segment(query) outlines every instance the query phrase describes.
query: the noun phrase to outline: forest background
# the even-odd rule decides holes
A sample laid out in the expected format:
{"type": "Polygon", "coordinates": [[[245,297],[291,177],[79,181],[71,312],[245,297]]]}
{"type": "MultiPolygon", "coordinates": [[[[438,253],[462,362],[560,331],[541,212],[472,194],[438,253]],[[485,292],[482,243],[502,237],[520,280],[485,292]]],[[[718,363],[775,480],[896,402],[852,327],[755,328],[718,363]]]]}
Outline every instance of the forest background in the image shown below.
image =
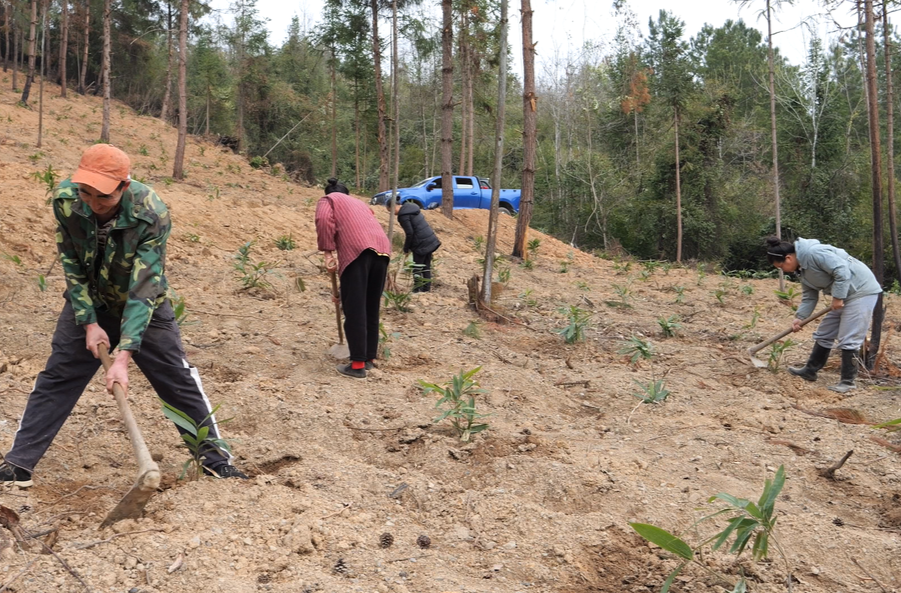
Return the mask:
{"type": "MultiPolygon", "coordinates": [[[[874,219],[874,180],[868,115],[863,2],[823,0],[823,13],[860,14],[861,23],[828,37],[811,36],[804,63],[793,65],[776,51],[773,60],[779,176],[774,176],[766,38],[741,20],[707,25],[689,38],[677,13],[663,9],[650,22],[645,36],[626,0],[611,3],[617,23],[615,36],[562,56],[538,78],[534,95],[524,94],[522,73],[508,68],[502,173],[495,185],[520,188],[524,161],[523,106],[531,104],[538,113],[532,225],[585,250],[614,255],[626,253],[645,259],[695,259],[718,262],[727,270],[767,270],[761,255],[761,238],[776,231],[775,189],[781,191],[781,233],[788,238],[802,236],[840,245],[867,262],[876,249],[884,250],[886,284],[899,277],[889,245],[874,242],[874,225],[889,227],[889,217],[874,219]],[[677,239],[677,213],[681,213],[682,241],[677,239]]],[[[222,136],[255,165],[314,184],[336,174],[359,194],[387,189],[395,128],[399,147],[399,186],[441,173],[442,22],[435,18],[436,1],[326,0],[319,24],[307,32],[295,15],[280,46],[271,41],[255,0],[236,0],[229,7],[232,20],[206,18],[211,7],[195,0],[164,2],[152,0],[1,0],[3,70],[13,69],[12,87],[25,86],[22,105],[36,108],[35,96],[28,97],[29,69],[81,92],[103,93],[103,40],[109,38],[109,93],[139,111],[176,123],[180,16],[186,14],[186,132],[222,136]],[[396,77],[391,69],[392,11],[396,5],[398,23],[396,77]],[[396,107],[390,91],[396,81],[396,107]]],[[[453,173],[491,176],[498,100],[499,0],[456,0],[451,3],[453,28],[453,173]]],[[[874,54],[880,106],[889,101],[884,48],[874,54]]],[[[774,14],[790,0],[745,1],[750,19],[770,7],[774,14]]],[[[894,2],[876,2],[875,37],[882,38],[884,8],[890,20],[894,2]]],[[[898,40],[889,25],[886,48],[898,40]]],[[[880,177],[893,177],[893,166],[884,166],[880,177]]],[[[883,117],[879,122],[884,137],[889,125],[883,117]]]]}

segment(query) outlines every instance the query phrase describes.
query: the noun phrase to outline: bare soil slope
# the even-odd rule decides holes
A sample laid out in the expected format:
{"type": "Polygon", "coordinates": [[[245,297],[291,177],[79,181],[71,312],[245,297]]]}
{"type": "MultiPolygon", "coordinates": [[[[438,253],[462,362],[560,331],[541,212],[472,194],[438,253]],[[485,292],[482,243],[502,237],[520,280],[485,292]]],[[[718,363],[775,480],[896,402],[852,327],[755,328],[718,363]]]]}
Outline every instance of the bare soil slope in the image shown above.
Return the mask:
{"type": "MultiPolygon", "coordinates": [[[[437,255],[435,292],[415,295],[412,312],[384,311],[390,356],[364,382],[338,376],[326,351],[337,339],[327,277],[320,270],[312,218],[319,192],[251,168],[243,158],[199,139],[188,140],[185,182],[169,180],[177,133],[172,127],[114,103],[112,140],[132,155],[135,175],[153,185],[171,209],[175,226],[169,245],[168,277],[189,311],[183,333],[190,360],[200,369],[208,395],[232,421],[223,428],[251,481],[177,480],[185,454],[147,383],[134,368],[130,401],[165,475],[163,490],[151,499],[145,518],[99,532],[98,524],[134,481],[136,467],[115,406],[96,378],[38,468],[33,489],[0,492],[0,504],[17,511],[30,533],[58,529],[53,549],[72,571],[38,549],[0,548],[0,586],[18,575],[8,591],[85,591],[75,575],[97,592],[307,592],[640,592],[657,590],[675,561],[632,533],[628,521],[648,522],[679,532],[713,509],[705,500],[720,491],[755,500],[778,466],[785,465],[788,479],[778,505],[777,535],[794,572],[797,592],[898,591],[901,502],[897,455],[870,439],[874,429],[803,412],[850,407],[872,422],[900,417],[898,390],[867,380],[845,400],[824,388],[837,379],[837,361],[831,361],[819,383],[809,384],[786,375],[783,365],[805,359],[811,334],[804,331],[777,374],[750,367],[744,350],[788,325],[791,312],[774,297],[775,281],[740,281],[688,268],[654,269],[603,261],[544,235],[531,271],[508,261],[511,276],[496,305],[520,323],[479,324],[480,338],[462,333],[476,318],[467,305],[465,281],[480,270],[476,240],[488,227],[485,212],[457,212],[454,220],[426,213],[444,244],[437,255]],[[462,444],[446,424],[433,425],[436,397],[422,395],[418,380],[443,383],[460,371],[481,365],[478,410],[489,414],[490,429],[462,444]],[[270,291],[242,290],[231,264],[238,248],[252,240],[254,259],[279,262],[270,291]],[[556,331],[567,324],[558,309],[572,305],[594,312],[584,342],[566,346],[556,331]],[[633,364],[618,351],[630,335],[646,335],[655,347],[654,359],[633,364]],[[664,379],[671,394],[662,404],[641,406],[633,394],[653,379],[664,379]],[[833,483],[817,473],[853,448],[854,454],[833,483]],[[678,314],[682,327],[673,338],[663,339],[657,319],[678,314]],[[280,252],[273,241],[291,234],[298,248],[280,252]],[[380,548],[381,534],[392,534],[393,546],[380,548]],[[431,547],[416,546],[420,535],[429,536],[431,547]],[[684,287],[684,302],[676,303],[676,286],[684,287]]],[[[19,107],[5,77],[0,97],[0,327],[0,451],[8,450],[32,383],[47,358],[64,282],[54,261],[53,222],[44,187],[31,176],[49,167],[68,176],[85,148],[99,136],[101,101],[72,94],[62,101],[52,84],[46,92],[43,148],[35,148],[38,113],[19,107]]],[[[703,557],[708,566],[733,577],[743,569],[754,592],[785,592],[786,567],[779,556],[758,565],[719,552],[703,557]]],[[[675,592],[723,591],[711,575],[694,567],[677,579],[675,592]]],[[[500,253],[510,253],[515,220],[501,216],[500,253]]],[[[703,526],[684,535],[697,543],[713,526],[703,526]]],[[[888,296],[889,318],[895,327],[897,298],[888,296]]]]}

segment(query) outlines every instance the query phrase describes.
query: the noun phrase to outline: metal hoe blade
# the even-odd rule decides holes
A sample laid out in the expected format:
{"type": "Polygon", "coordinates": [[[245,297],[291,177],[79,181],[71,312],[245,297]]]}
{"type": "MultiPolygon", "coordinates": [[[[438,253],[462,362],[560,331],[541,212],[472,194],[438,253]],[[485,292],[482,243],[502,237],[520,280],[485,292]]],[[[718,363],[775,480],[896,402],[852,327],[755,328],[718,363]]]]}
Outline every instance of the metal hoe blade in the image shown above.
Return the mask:
{"type": "Polygon", "coordinates": [[[161,476],[158,469],[150,469],[140,475],[131,489],[112,510],[101,524],[102,529],[114,523],[124,519],[141,517],[145,506],[151,497],[157,490],[160,484],[161,476]]]}

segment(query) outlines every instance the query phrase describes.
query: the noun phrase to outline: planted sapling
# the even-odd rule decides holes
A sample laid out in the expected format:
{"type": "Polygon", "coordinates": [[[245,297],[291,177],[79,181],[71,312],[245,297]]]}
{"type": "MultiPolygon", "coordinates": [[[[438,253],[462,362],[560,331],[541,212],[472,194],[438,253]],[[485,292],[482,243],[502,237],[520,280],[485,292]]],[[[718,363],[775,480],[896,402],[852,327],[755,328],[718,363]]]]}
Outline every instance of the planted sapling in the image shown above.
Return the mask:
{"type": "Polygon", "coordinates": [[[658,324],[661,328],[662,333],[664,337],[674,337],[679,329],[681,329],[681,324],[677,315],[672,315],[666,318],[662,317],[657,320],[658,324]]]}
{"type": "Polygon", "coordinates": [[[480,366],[468,371],[462,371],[442,386],[420,380],[419,383],[425,395],[434,392],[441,396],[435,407],[439,408],[445,405],[449,406],[432,422],[437,423],[449,418],[458,437],[464,442],[468,442],[472,435],[483,431],[488,428],[488,423],[477,423],[477,421],[490,415],[476,412],[475,395],[486,392],[479,388],[479,383],[471,378],[482,368],[480,366]]]}
{"type": "Polygon", "coordinates": [[[644,384],[638,381],[634,381],[643,391],[633,394],[636,398],[640,399],[642,403],[653,404],[663,402],[671,392],[665,388],[665,381],[661,379],[644,384]]]}
{"type": "Polygon", "coordinates": [[[163,414],[185,432],[181,436],[190,455],[189,459],[182,465],[182,474],[178,477],[181,479],[187,476],[191,480],[195,480],[203,476],[203,462],[208,452],[217,449],[231,456],[231,447],[227,441],[210,435],[210,424],[218,426],[230,420],[216,421],[213,416],[221,406],[217,405],[199,424],[184,412],[163,401],[163,414]]]}
{"type": "Polygon", "coordinates": [[[629,356],[632,364],[636,363],[639,359],[650,360],[653,355],[653,346],[651,342],[638,336],[633,335],[624,342],[618,351],[619,354],[629,356]]]}
{"type": "Polygon", "coordinates": [[[569,323],[566,327],[555,331],[564,337],[565,343],[570,344],[584,340],[584,333],[589,324],[591,313],[582,309],[572,304],[569,308],[562,308],[558,310],[562,314],[566,315],[569,323]]]}

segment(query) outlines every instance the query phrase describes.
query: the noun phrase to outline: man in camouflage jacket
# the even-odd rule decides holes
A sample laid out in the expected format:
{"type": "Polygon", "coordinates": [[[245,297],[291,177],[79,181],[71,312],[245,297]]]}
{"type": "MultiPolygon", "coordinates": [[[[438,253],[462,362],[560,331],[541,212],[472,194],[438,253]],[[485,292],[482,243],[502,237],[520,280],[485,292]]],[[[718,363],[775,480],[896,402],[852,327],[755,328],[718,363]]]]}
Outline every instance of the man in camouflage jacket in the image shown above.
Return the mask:
{"type": "MultiPolygon", "coordinates": [[[[167,208],[152,189],[129,178],[130,160],[124,152],[110,145],[98,144],[84,151],[77,173],[57,187],[52,205],[57,222],[56,240],[66,281],[65,304],[53,336],[51,356],[31,392],[13,446],[0,467],[0,484],[32,485],[31,474],[71,412],[85,387],[99,368],[98,349],[118,346],[119,352],[105,377],[110,393],[115,382],[128,389],[128,364],[132,358],[164,401],[189,415],[196,423],[210,426],[209,439],[219,439],[218,429],[197,370],[187,362],[172,309],[167,299],[167,284],[164,272],[166,243],[172,226],[167,208]]],[[[205,451],[205,467],[213,476],[247,478],[231,464],[228,453],[210,445],[205,451]]]]}

